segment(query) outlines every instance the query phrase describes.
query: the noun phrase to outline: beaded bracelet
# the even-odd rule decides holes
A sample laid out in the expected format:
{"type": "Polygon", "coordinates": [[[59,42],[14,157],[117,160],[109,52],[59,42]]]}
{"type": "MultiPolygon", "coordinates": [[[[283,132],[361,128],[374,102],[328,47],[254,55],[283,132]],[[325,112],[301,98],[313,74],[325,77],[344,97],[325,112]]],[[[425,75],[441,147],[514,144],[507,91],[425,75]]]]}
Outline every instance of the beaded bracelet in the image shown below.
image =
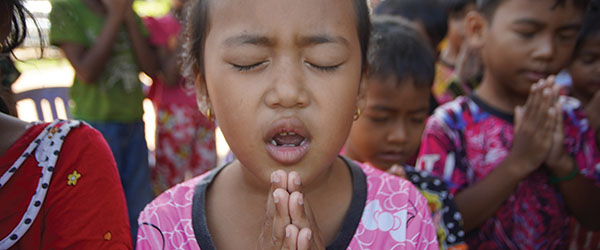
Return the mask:
{"type": "Polygon", "coordinates": [[[553,184],[561,182],[570,180],[572,179],[578,174],[579,170],[579,169],[575,160],[573,158],[572,160],[574,167],[573,171],[568,175],[563,177],[558,177],[551,175],[549,177],[550,183],[554,183],[553,184]]]}

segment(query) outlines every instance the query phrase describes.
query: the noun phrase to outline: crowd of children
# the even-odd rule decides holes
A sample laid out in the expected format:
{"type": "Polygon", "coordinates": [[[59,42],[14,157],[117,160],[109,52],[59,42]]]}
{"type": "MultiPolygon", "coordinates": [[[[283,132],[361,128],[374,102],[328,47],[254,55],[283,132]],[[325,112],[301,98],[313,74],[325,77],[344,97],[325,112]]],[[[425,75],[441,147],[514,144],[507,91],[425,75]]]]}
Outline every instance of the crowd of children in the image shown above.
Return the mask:
{"type": "MultiPolygon", "coordinates": [[[[279,0],[174,0],[172,11],[162,18],[139,18],[132,9],[132,0],[52,0],[50,43],[60,47],[76,72],[71,95],[75,120],[28,124],[8,115],[15,106],[4,97],[12,95],[7,87],[0,96],[0,174],[0,212],[0,249],[43,248],[127,249],[435,249],[600,249],[600,18],[600,0],[330,0],[283,1],[279,0]],[[146,93],[151,98],[157,111],[156,165],[148,166],[148,151],[143,134],[142,103],[146,93]],[[214,124],[221,129],[235,159],[216,167],[214,124]],[[149,93],[144,92],[138,74],[142,71],[153,79],[149,93]],[[570,75],[567,89],[556,83],[555,75],[562,71],[570,75]]],[[[0,37],[4,56],[22,42],[27,11],[20,0],[0,2],[0,37]]],[[[0,67],[0,79],[8,78],[7,71],[0,67]]]]}

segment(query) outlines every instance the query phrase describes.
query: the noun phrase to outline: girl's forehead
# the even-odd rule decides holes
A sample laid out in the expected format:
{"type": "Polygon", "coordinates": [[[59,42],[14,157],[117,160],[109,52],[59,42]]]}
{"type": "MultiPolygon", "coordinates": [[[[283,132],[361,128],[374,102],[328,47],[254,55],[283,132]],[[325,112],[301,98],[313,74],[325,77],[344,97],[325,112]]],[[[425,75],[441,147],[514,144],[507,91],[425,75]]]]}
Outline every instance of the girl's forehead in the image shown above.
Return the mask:
{"type": "Polygon", "coordinates": [[[285,35],[295,36],[313,33],[326,34],[343,37],[350,41],[349,36],[356,37],[357,31],[357,26],[355,10],[353,0],[304,0],[300,1],[294,0],[221,0],[217,1],[210,1],[209,16],[210,32],[227,33],[268,34],[272,36],[285,35]]]}

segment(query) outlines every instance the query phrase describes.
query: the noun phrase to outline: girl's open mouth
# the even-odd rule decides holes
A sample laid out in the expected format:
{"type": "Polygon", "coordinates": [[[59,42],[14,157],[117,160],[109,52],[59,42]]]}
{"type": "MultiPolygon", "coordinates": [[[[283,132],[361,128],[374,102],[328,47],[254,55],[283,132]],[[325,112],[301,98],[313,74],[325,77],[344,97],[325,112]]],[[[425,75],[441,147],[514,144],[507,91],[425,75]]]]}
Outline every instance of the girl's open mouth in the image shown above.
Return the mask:
{"type": "Polygon", "coordinates": [[[310,141],[308,133],[301,121],[297,119],[285,119],[274,122],[265,137],[266,150],[274,160],[284,165],[291,165],[300,161],[308,151],[310,145],[310,141]]]}

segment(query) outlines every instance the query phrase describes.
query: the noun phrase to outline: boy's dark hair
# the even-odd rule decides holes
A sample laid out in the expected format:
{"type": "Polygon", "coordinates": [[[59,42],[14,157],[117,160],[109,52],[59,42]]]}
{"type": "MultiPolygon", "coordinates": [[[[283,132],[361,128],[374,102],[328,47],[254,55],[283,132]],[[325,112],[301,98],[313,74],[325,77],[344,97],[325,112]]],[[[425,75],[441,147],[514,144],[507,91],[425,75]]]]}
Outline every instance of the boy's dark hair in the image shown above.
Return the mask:
{"type": "MultiPolygon", "coordinates": [[[[493,17],[497,8],[502,2],[507,0],[477,0],[476,5],[477,11],[481,13],[485,17],[489,20],[492,20],[493,17]]],[[[562,7],[570,1],[573,1],[576,7],[583,9],[587,7],[589,0],[555,0],[553,7],[554,8],[558,7],[562,7]]]]}
{"type": "MultiPolygon", "coordinates": [[[[184,46],[184,64],[191,68],[186,69],[184,73],[188,77],[193,76],[195,72],[204,74],[204,64],[203,60],[204,56],[204,45],[209,25],[209,0],[193,0],[190,6],[187,18],[186,42],[184,46]]],[[[362,58],[362,71],[366,70],[368,65],[366,59],[371,27],[369,9],[365,0],[352,0],[354,4],[355,13],[362,58]]]]}
{"type": "Polygon", "coordinates": [[[576,43],[573,54],[573,58],[577,56],[582,48],[586,40],[591,36],[600,34],[600,0],[592,0],[589,4],[589,6],[586,12],[584,19],[583,26],[578,35],[576,43]]]}
{"type": "Polygon", "coordinates": [[[419,21],[423,23],[430,41],[431,41],[435,50],[446,35],[448,27],[448,13],[446,7],[446,5],[439,0],[387,0],[380,3],[374,10],[374,14],[381,15],[388,15],[401,16],[411,21],[419,21]]]}
{"type": "Polygon", "coordinates": [[[472,4],[475,5],[476,1],[477,0],[446,0],[445,4],[448,12],[450,16],[457,14],[462,13],[468,5],[472,4]]]}
{"type": "Polygon", "coordinates": [[[433,83],[435,75],[435,58],[432,49],[426,45],[425,39],[421,33],[415,29],[409,21],[398,17],[388,16],[373,16],[372,22],[373,28],[368,56],[369,66],[368,77],[384,79],[393,76],[399,84],[405,80],[412,80],[416,87],[425,87],[430,88],[433,83]]]}

